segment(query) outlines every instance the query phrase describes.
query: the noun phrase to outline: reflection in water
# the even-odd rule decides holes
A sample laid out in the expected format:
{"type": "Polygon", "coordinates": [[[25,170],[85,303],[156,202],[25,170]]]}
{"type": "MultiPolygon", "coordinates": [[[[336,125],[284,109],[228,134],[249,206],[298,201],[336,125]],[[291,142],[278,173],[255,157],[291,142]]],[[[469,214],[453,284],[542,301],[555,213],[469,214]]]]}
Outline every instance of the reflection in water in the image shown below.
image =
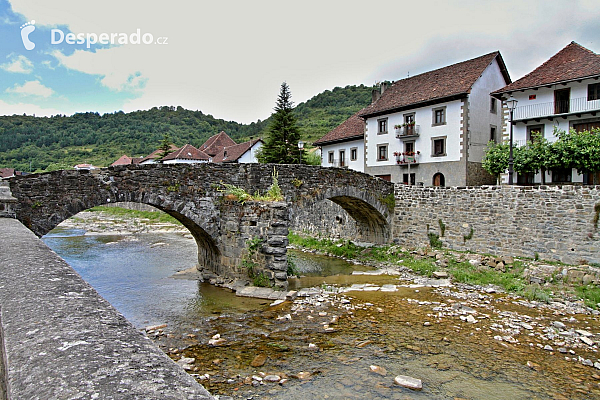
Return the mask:
{"type": "Polygon", "coordinates": [[[191,280],[175,279],[170,278],[175,272],[193,267],[197,261],[197,249],[195,241],[176,234],[148,234],[132,236],[97,235],[85,236],[83,230],[57,228],[42,238],[44,242],[66,261],[109,302],[137,327],[164,323],[171,324],[184,320],[194,321],[203,316],[222,312],[243,311],[255,309],[265,302],[254,299],[239,298],[230,292],[191,280]]]}

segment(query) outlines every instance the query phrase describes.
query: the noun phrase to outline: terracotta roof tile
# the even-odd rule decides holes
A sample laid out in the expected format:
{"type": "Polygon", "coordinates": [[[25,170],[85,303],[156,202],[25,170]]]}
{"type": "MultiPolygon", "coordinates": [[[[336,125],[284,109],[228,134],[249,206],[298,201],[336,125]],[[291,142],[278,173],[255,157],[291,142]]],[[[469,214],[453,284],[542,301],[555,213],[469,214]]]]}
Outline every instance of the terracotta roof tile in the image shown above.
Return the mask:
{"type": "Polygon", "coordinates": [[[253,140],[231,146],[228,146],[224,148],[213,158],[213,162],[237,162],[238,159],[255,145],[258,142],[263,140],[259,138],[253,140]]]}
{"type": "Polygon", "coordinates": [[[236,144],[223,130],[220,133],[209,138],[205,143],[201,145],[199,149],[209,155],[213,157],[217,155],[224,147],[228,146],[232,146],[236,144]]]}
{"type": "Polygon", "coordinates": [[[359,116],[364,117],[383,114],[400,109],[414,108],[422,103],[432,103],[443,101],[448,98],[465,96],[470,93],[471,88],[487,67],[497,58],[502,72],[506,81],[511,82],[500,53],[496,51],[479,57],[397,81],[381,95],[377,101],[364,109],[359,116]]]}
{"type": "Polygon", "coordinates": [[[364,138],[364,120],[359,117],[359,114],[365,110],[363,109],[354,114],[341,124],[313,143],[314,146],[321,146],[328,143],[364,138]]]}
{"type": "Polygon", "coordinates": [[[496,94],[504,93],[522,89],[538,87],[555,83],[575,80],[587,77],[596,76],[600,75],[600,55],[597,54],[575,42],[572,42],[557,53],[540,66],[522,78],[510,84],[499,90],[494,92],[496,94]]]}
{"type": "Polygon", "coordinates": [[[16,175],[15,172],[16,171],[12,168],[0,168],[0,178],[6,178],[11,177],[16,175]]]}
{"type": "Polygon", "coordinates": [[[189,144],[188,144],[164,157],[161,161],[178,160],[188,160],[209,161],[210,157],[204,152],[200,150],[189,144]]]}
{"type": "MultiPolygon", "coordinates": [[[[137,163],[141,163],[145,161],[159,159],[162,152],[162,149],[158,149],[153,152],[147,156],[140,159],[137,163]]],[[[170,145],[170,150],[173,151],[178,150],[179,148],[173,144],[170,145]]]]}
{"type": "Polygon", "coordinates": [[[129,165],[133,163],[133,159],[127,156],[128,155],[123,155],[117,160],[110,165],[112,166],[125,165],[129,165]]]}

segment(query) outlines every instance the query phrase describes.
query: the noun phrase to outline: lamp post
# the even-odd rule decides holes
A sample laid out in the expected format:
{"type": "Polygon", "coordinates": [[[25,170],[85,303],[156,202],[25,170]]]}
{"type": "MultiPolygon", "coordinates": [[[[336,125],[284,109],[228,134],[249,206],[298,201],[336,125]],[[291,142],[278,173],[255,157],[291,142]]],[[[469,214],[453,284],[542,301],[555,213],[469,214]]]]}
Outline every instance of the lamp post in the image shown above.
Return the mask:
{"type": "Polygon", "coordinates": [[[305,143],[303,141],[299,141],[298,143],[299,155],[299,164],[302,164],[302,150],[304,146],[305,143]]]}
{"type": "Polygon", "coordinates": [[[509,99],[506,102],[510,115],[510,135],[509,150],[508,171],[509,175],[508,182],[509,186],[514,184],[513,179],[514,169],[513,146],[513,114],[515,107],[516,109],[517,100],[511,95],[509,99]]]}

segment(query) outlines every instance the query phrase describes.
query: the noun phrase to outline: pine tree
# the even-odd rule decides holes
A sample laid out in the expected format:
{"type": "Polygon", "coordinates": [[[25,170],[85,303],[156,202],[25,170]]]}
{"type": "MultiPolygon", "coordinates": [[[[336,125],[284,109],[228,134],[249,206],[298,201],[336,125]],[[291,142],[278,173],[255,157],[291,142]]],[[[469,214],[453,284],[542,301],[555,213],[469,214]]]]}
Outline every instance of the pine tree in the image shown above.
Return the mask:
{"type": "Polygon", "coordinates": [[[297,146],[300,139],[300,132],[297,125],[297,121],[293,113],[293,104],[289,87],[285,81],[281,86],[275,109],[268,133],[268,137],[258,157],[260,162],[265,163],[293,164],[300,162],[301,153],[297,146]]]}
{"type": "Polygon", "coordinates": [[[172,142],[169,134],[167,133],[163,135],[163,139],[161,140],[159,150],[162,150],[159,154],[159,158],[161,159],[165,157],[172,152],[171,147],[172,142]]]}

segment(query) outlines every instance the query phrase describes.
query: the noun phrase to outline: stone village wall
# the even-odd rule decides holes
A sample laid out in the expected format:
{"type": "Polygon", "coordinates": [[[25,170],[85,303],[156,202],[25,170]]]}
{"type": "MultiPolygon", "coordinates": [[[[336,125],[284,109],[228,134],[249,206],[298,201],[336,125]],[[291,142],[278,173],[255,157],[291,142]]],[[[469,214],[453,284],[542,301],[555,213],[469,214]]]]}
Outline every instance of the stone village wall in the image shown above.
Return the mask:
{"type": "Polygon", "coordinates": [[[537,253],[541,259],[560,261],[571,264],[586,263],[600,263],[600,236],[598,219],[600,212],[600,186],[541,186],[537,187],[505,186],[496,186],[437,188],[396,185],[395,190],[396,203],[392,236],[395,242],[408,247],[421,247],[429,245],[428,231],[439,235],[444,247],[459,250],[534,258],[537,253]],[[442,236],[442,223],[446,231],[442,236]]]}

